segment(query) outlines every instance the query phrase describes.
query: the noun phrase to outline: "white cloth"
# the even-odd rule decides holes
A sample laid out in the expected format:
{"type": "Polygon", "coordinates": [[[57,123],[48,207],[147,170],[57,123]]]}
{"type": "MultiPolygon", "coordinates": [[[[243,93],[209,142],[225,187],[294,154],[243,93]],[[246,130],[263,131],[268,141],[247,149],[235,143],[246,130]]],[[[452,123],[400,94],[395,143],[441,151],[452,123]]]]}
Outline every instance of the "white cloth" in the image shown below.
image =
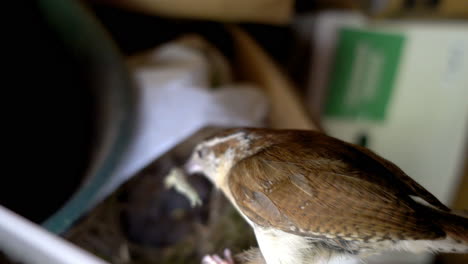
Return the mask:
{"type": "Polygon", "coordinates": [[[141,169],[201,128],[208,125],[231,126],[261,126],[267,115],[267,99],[261,90],[251,85],[243,84],[227,84],[214,88],[209,87],[211,78],[210,65],[205,56],[195,49],[178,43],[166,45],[151,52],[139,59],[140,63],[134,70],[134,76],[138,86],[139,92],[137,123],[133,131],[134,139],[125,156],[115,173],[97,195],[96,202],[104,198],[141,169]]]}

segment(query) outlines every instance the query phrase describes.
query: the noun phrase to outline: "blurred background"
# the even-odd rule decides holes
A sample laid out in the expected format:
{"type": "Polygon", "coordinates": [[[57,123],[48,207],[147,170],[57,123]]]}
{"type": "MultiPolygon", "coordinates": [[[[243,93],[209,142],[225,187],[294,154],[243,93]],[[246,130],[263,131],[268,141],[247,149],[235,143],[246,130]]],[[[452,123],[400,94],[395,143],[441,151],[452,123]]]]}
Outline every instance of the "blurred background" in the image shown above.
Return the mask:
{"type": "MultiPolygon", "coordinates": [[[[192,177],[191,182],[203,200],[203,206],[193,208],[183,196],[165,187],[164,180],[171,168],[183,164],[196,142],[224,127],[246,126],[319,130],[344,140],[370,148],[395,163],[449,207],[468,211],[468,1],[460,0],[200,0],[38,0],[20,4],[19,9],[12,9],[14,30],[5,33],[6,86],[15,89],[5,89],[6,129],[5,153],[8,158],[0,186],[0,208],[5,217],[0,214],[0,263],[14,263],[34,259],[37,254],[48,256],[54,249],[46,246],[36,250],[27,250],[22,246],[34,248],[41,242],[29,242],[28,234],[13,227],[7,215],[19,215],[62,239],[110,263],[200,263],[202,256],[228,247],[238,253],[256,244],[251,230],[224,198],[203,177],[192,177]],[[28,258],[18,252],[30,252],[28,258]]],[[[370,258],[366,264],[395,263],[399,264],[468,263],[467,255],[415,255],[398,252],[370,258]]]]}

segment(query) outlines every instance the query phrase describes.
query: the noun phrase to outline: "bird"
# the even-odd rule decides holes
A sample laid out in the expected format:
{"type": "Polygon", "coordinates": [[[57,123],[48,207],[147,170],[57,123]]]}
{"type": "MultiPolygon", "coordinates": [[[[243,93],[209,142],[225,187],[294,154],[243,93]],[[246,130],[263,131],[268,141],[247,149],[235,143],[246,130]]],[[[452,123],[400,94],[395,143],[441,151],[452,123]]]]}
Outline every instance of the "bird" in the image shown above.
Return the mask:
{"type": "MultiPolygon", "coordinates": [[[[229,128],[207,138],[196,145],[184,167],[188,174],[201,173],[221,191],[253,229],[259,247],[242,254],[243,263],[281,264],[338,263],[345,259],[361,259],[390,250],[408,251],[417,253],[430,252],[468,253],[468,219],[455,213],[393,163],[364,147],[343,141],[318,131],[258,128],[229,128]]],[[[229,251],[225,251],[225,258],[210,254],[204,258],[204,263],[235,263],[229,251]]]]}

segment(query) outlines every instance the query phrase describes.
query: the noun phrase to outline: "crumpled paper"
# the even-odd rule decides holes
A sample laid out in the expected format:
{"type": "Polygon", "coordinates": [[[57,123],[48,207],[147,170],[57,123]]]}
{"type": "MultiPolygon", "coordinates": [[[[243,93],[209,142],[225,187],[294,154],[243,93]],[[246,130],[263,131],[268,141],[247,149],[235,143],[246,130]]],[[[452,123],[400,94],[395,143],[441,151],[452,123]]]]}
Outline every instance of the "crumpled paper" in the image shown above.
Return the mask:
{"type": "Polygon", "coordinates": [[[251,84],[244,84],[232,83],[229,65],[223,57],[206,43],[196,37],[189,40],[171,43],[129,59],[129,63],[133,69],[133,74],[139,90],[139,97],[136,126],[133,131],[134,139],[116,172],[109,182],[104,186],[96,198],[96,202],[103,199],[142,168],[200,129],[206,126],[262,126],[267,115],[268,105],[267,99],[260,89],[251,84]],[[210,87],[214,73],[223,82],[216,88],[210,87]]]}

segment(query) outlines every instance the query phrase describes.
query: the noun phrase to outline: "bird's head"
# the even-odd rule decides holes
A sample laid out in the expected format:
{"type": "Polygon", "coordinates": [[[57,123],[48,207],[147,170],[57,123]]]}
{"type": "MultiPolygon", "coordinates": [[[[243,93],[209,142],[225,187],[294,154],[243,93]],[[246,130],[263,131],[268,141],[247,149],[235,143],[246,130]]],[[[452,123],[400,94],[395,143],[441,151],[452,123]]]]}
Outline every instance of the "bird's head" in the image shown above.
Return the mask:
{"type": "Polygon", "coordinates": [[[186,171],[190,174],[197,173],[202,173],[219,188],[225,180],[231,168],[239,161],[257,152],[261,148],[260,139],[263,138],[258,129],[228,129],[214,135],[203,141],[196,146],[185,166],[186,171]]]}

